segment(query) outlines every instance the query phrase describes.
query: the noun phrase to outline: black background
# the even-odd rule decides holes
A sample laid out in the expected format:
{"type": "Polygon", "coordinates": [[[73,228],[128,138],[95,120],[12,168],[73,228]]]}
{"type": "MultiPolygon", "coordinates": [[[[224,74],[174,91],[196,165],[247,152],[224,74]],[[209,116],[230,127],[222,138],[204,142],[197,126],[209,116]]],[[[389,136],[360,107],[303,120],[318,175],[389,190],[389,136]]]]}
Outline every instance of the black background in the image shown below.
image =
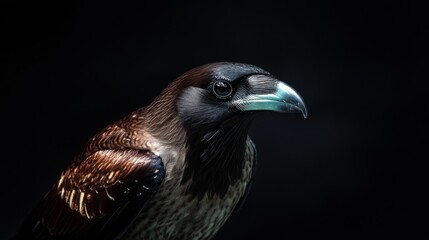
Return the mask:
{"type": "Polygon", "coordinates": [[[422,155],[427,124],[421,73],[424,20],[422,6],[406,1],[372,2],[348,1],[335,2],[281,1],[183,1],[172,3],[157,1],[142,1],[138,3],[76,2],[53,1],[28,3],[17,1],[7,1],[0,4],[1,22],[1,135],[2,141],[0,239],[9,238],[34,205],[57,179],[60,173],[91,136],[106,125],[147,104],[171,81],[188,69],[210,62],[230,61],[251,63],[266,69],[296,89],[306,101],[310,118],[304,119],[298,114],[267,114],[256,120],[250,133],[258,148],[259,164],[253,188],[243,209],[231,218],[216,239],[241,239],[259,236],[278,239],[386,239],[397,237],[404,239],[428,239],[426,170],[423,166],[428,154],[422,155]]]}

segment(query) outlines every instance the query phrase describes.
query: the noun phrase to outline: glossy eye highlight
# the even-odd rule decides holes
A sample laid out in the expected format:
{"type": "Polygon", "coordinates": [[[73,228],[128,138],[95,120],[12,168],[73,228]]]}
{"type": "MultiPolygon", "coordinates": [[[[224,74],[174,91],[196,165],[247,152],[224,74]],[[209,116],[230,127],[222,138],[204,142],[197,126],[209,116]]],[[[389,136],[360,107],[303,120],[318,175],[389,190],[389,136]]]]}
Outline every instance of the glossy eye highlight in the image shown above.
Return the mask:
{"type": "Polygon", "coordinates": [[[221,80],[220,81],[216,81],[212,86],[212,91],[215,96],[220,99],[225,99],[230,97],[232,93],[233,89],[231,84],[227,81],[221,80]]]}

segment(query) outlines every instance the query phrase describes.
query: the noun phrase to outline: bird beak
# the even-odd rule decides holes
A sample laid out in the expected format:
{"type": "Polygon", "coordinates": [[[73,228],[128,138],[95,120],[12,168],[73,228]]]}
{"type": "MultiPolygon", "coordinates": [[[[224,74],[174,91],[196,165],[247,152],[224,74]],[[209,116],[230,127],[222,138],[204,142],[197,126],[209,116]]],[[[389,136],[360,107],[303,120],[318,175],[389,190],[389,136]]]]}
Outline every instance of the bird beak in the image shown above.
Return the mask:
{"type": "Polygon", "coordinates": [[[302,98],[296,91],[286,84],[269,76],[259,75],[255,75],[248,78],[249,94],[239,99],[233,100],[232,104],[234,108],[240,111],[272,111],[284,113],[299,112],[303,114],[304,118],[307,118],[307,108],[302,98]]]}

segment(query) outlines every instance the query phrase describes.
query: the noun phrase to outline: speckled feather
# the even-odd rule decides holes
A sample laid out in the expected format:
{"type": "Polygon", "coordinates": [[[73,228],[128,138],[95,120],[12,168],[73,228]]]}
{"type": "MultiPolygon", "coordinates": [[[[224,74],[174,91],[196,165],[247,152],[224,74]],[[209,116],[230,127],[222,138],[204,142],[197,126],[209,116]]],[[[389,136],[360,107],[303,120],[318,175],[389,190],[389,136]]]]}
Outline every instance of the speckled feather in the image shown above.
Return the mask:
{"type": "Polygon", "coordinates": [[[211,196],[207,194],[201,199],[195,197],[188,193],[187,189],[189,184],[180,184],[180,179],[173,179],[165,181],[158,191],[153,199],[149,201],[126,235],[125,239],[145,239],[149,240],[162,239],[210,239],[220,228],[225,222],[233,211],[244,194],[252,175],[252,170],[254,162],[255,150],[249,138],[248,139],[243,170],[243,173],[240,179],[230,186],[226,194],[222,197],[215,195],[211,196]]]}

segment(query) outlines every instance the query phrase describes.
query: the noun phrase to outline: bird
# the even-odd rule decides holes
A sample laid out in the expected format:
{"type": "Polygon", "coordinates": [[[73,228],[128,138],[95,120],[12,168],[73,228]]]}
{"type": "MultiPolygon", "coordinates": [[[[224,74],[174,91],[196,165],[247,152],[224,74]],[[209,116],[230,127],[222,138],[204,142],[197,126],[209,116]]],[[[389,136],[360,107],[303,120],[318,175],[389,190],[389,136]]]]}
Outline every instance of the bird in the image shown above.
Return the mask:
{"type": "Polygon", "coordinates": [[[214,62],[197,66],[185,72],[167,85],[153,101],[105,127],[91,138],[59,175],[58,179],[23,221],[12,239],[150,239],[212,239],[232,214],[238,212],[244,202],[251,187],[256,169],[257,155],[256,148],[249,136],[249,129],[254,118],[263,112],[298,113],[307,118],[307,108],[301,96],[291,87],[267,71],[252,64],[235,62],[214,62]]]}

